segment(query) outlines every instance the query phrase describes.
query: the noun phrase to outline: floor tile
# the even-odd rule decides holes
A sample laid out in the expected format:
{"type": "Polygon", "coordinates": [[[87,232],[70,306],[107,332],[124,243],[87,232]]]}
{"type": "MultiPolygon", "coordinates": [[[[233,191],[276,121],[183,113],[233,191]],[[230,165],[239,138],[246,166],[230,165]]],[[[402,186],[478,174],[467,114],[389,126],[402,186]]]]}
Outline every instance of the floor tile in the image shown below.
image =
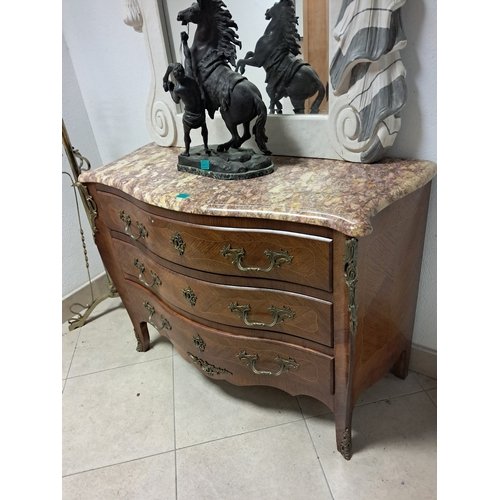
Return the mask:
{"type": "Polygon", "coordinates": [[[359,397],[356,403],[357,406],[383,400],[389,399],[400,396],[423,391],[415,376],[415,373],[410,371],[406,379],[400,379],[390,372],[372,386],[365,390],[359,397]]]}
{"type": "Polygon", "coordinates": [[[135,338],[133,327],[128,315],[120,299],[108,299],[97,306],[90,318],[89,322],[82,327],[69,373],[70,377],[78,376],[99,371],[172,356],[172,345],[166,338],[161,336],[154,327],[149,327],[150,336],[153,345],[151,349],[144,353],[136,351],[137,342],[135,338]]]}
{"type": "Polygon", "coordinates": [[[77,329],[73,331],[69,332],[69,325],[67,322],[62,324],[62,379],[65,379],[68,375],[69,369],[72,361],[78,338],[80,331],[77,329]]]}
{"type": "Polygon", "coordinates": [[[418,374],[417,372],[416,377],[418,381],[424,390],[426,390],[433,389],[437,387],[437,380],[435,379],[419,373],[418,374]]]}
{"type": "Polygon", "coordinates": [[[303,418],[296,399],[284,392],[275,388],[259,386],[247,387],[237,387],[225,381],[211,379],[203,374],[194,366],[179,356],[173,356],[174,370],[175,405],[176,423],[176,442],[178,448],[222,438],[254,430],[298,420],[303,418]]]}
{"type": "Polygon", "coordinates": [[[409,395],[356,407],[353,416],[352,447],[353,455],[350,461],[344,460],[336,448],[333,414],[324,415],[306,420],[333,494],[334,498],[345,500],[428,500],[436,498],[437,439],[436,424],[437,409],[424,391],[409,395]]]}
{"type": "Polygon", "coordinates": [[[309,500],[331,500],[332,497],[305,424],[303,420],[296,422],[187,448],[177,451],[178,489],[178,500],[202,499],[207,500],[225,500],[245,498],[252,498],[262,500],[275,500],[281,498],[291,498],[309,500]]]}
{"type": "Polygon", "coordinates": [[[67,379],[62,398],[63,410],[62,446],[63,450],[63,475],[85,471],[169,451],[174,448],[174,431],[172,377],[172,358],[157,360],[73,378],[67,379]]]}
{"type": "Polygon", "coordinates": [[[426,392],[437,407],[437,387],[436,389],[432,389],[428,391],[426,392]]]}
{"type": "Polygon", "coordinates": [[[336,450],[333,415],[323,403],[306,396],[293,397],[277,389],[264,387],[239,387],[209,378],[177,354],[169,342],[150,327],[154,348],[147,353],[138,353],[131,323],[119,299],[109,299],[98,305],[84,327],[69,333],[67,323],[63,325],[62,347],[63,403],[63,500],[126,498],[133,499],[189,500],[193,498],[225,500],[247,496],[272,500],[283,497],[320,500],[436,499],[436,447],[437,381],[412,371],[404,382],[390,373],[362,394],[354,411],[352,460],[346,462],[336,450]],[[177,469],[174,447],[177,442],[177,469]]]}
{"type": "Polygon", "coordinates": [[[301,395],[297,397],[300,407],[305,418],[326,414],[332,412],[325,404],[320,401],[309,396],[301,395]]]}
{"type": "MultiPolygon", "coordinates": [[[[388,399],[399,396],[423,391],[421,386],[417,381],[415,372],[410,372],[405,380],[398,378],[393,373],[388,373],[371,387],[365,390],[357,400],[356,405],[361,405],[388,399]]],[[[325,404],[313,398],[306,396],[299,396],[298,400],[305,418],[327,414],[331,411],[325,404]]]]}
{"type": "Polygon", "coordinates": [[[90,471],[65,477],[62,482],[62,500],[86,500],[90,499],[101,500],[117,499],[156,500],[176,500],[175,473],[175,452],[171,452],[90,471]]]}

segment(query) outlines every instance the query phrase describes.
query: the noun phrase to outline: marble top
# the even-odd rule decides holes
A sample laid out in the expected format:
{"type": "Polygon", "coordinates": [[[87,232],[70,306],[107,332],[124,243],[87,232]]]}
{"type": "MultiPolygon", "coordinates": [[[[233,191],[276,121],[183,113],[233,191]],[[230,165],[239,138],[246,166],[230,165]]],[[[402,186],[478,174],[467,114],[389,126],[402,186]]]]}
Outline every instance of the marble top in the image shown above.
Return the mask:
{"type": "Polygon", "coordinates": [[[282,220],[330,227],[352,237],[368,235],[372,230],[370,219],[388,205],[425,185],[436,175],[437,165],[431,161],[407,160],[387,158],[376,164],[361,164],[335,160],[272,156],[276,171],[266,176],[245,180],[219,180],[177,171],[177,156],[183,149],[162,147],[151,143],[105,166],[84,172],[79,177],[79,181],[85,183],[99,183],[118,189],[145,203],[175,211],[216,216],[231,216],[282,220]]]}

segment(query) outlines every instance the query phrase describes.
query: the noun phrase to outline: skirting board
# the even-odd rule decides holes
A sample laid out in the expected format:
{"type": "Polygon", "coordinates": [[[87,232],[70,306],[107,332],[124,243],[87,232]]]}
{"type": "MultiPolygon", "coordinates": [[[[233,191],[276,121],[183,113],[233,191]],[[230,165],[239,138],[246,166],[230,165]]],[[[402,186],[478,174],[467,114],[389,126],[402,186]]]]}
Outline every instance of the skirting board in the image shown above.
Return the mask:
{"type": "Polygon", "coordinates": [[[437,352],[428,349],[421,346],[413,345],[411,351],[409,369],[437,380],[437,352]]]}
{"type": "MultiPolygon", "coordinates": [[[[411,352],[409,369],[435,379],[437,379],[437,353],[421,346],[413,345],[411,352]]],[[[62,300],[62,323],[64,323],[74,316],[76,312],[82,311],[86,305],[90,304],[91,298],[90,284],[88,284],[62,300]]],[[[108,292],[108,279],[105,273],[92,280],[95,300],[108,292]]]]}

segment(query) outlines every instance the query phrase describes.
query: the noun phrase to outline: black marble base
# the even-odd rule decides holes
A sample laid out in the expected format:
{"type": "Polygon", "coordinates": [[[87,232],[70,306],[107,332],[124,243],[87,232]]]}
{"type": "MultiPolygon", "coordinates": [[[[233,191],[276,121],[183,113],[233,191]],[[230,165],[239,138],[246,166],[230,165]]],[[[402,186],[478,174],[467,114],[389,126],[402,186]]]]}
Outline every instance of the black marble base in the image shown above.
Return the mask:
{"type": "Polygon", "coordinates": [[[210,146],[211,154],[207,155],[204,150],[204,146],[196,146],[191,148],[190,152],[190,156],[183,156],[182,154],[178,156],[178,170],[181,171],[222,180],[238,180],[249,179],[270,174],[274,171],[274,166],[272,162],[271,157],[255,153],[253,149],[230,149],[226,152],[217,152],[215,146],[210,146]]]}

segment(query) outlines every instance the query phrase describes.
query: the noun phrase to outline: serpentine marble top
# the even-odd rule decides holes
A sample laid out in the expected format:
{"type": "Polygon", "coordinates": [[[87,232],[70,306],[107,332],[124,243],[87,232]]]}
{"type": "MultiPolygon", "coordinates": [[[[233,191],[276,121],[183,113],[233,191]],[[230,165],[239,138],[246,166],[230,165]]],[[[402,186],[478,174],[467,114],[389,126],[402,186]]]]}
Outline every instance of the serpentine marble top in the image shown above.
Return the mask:
{"type": "Polygon", "coordinates": [[[103,167],[83,172],[79,177],[79,181],[85,183],[100,183],[120,190],[143,202],[170,210],[196,214],[275,219],[330,227],[352,237],[368,235],[372,230],[370,219],[388,205],[423,186],[436,175],[437,165],[431,161],[405,160],[388,158],[377,164],[361,164],[335,160],[272,156],[276,171],[268,175],[248,180],[220,180],[177,171],[177,156],[183,149],[162,147],[151,143],[103,167]]]}

